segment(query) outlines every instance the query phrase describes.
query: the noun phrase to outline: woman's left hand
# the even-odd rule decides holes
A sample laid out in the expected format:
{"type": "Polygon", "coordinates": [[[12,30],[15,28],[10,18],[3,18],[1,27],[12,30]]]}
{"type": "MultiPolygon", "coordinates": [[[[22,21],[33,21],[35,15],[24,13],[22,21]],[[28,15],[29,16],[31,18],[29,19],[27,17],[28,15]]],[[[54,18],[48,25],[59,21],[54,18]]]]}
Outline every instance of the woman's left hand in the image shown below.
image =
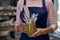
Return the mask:
{"type": "Polygon", "coordinates": [[[38,28],[36,29],[37,31],[31,35],[28,36],[30,37],[35,37],[41,35],[42,35],[42,34],[44,30],[42,28],[38,28]]]}

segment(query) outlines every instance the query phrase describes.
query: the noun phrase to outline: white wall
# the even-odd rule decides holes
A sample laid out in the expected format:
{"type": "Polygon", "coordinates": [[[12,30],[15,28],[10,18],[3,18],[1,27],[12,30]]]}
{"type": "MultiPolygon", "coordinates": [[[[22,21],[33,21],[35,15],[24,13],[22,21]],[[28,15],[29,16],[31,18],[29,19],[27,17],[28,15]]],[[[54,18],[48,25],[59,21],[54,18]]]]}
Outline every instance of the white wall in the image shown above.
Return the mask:
{"type": "Polygon", "coordinates": [[[58,8],[58,13],[57,11],[58,15],[58,25],[59,27],[58,28],[60,29],[60,0],[58,0],[59,7],[58,8]]]}
{"type": "Polygon", "coordinates": [[[57,20],[58,23],[58,27],[57,31],[59,31],[60,33],[60,0],[54,0],[54,6],[56,13],[58,17],[57,16],[58,22],[57,20]]]}

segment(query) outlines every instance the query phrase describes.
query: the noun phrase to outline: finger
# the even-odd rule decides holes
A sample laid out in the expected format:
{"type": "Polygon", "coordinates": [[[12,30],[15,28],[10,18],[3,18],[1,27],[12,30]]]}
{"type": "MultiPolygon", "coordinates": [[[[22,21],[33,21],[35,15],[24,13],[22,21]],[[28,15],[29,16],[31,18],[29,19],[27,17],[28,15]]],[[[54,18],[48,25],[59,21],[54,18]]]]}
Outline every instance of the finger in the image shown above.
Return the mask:
{"type": "Polygon", "coordinates": [[[29,37],[34,37],[31,35],[29,35],[29,37]]]}
{"type": "Polygon", "coordinates": [[[38,36],[39,31],[37,31],[30,36],[34,37],[38,36]]]}
{"type": "Polygon", "coordinates": [[[29,35],[29,37],[37,37],[35,36],[29,35]]]}
{"type": "Polygon", "coordinates": [[[37,32],[40,28],[36,28],[37,32]]]}
{"type": "Polygon", "coordinates": [[[23,29],[24,31],[25,34],[27,31],[27,29],[23,29]]]}
{"type": "Polygon", "coordinates": [[[31,35],[28,36],[30,37],[36,37],[37,32],[36,32],[31,35]]]}

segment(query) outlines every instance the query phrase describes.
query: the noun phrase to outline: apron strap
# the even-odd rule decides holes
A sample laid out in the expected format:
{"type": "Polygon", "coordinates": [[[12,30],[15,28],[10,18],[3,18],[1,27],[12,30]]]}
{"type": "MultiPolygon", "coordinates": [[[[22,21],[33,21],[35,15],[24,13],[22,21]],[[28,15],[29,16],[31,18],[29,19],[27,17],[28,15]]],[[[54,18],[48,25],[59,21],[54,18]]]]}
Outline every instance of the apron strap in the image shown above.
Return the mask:
{"type": "Polygon", "coordinates": [[[45,7],[45,0],[42,0],[43,4],[43,7],[45,7]]]}
{"type": "Polygon", "coordinates": [[[26,5],[26,0],[24,0],[24,5],[26,5]]]}

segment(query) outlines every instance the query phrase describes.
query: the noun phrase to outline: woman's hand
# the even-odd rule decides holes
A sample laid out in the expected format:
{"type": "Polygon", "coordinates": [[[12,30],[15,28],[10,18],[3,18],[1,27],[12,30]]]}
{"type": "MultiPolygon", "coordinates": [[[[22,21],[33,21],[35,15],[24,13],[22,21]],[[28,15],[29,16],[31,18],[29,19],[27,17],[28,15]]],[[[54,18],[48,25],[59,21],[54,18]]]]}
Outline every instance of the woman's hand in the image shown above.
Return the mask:
{"type": "Polygon", "coordinates": [[[16,27],[18,32],[23,32],[23,25],[17,25],[17,27],[16,27]]]}
{"type": "Polygon", "coordinates": [[[42,34],[44,30],[42,28],[38,28],[36,29],[37,31],[31,35],[28,36],[30,37],[35,37],[41,35],[42,35],[42,34]]]}
{"type": "Polygon", "coordinates": [[[51,27],[47,27],[49,28],[38,28],[36,29],[37,31],[31,35],[28,36],[33,37],[34,37],[46,34],[51,33],[53,33],[53,28],[51,27]]]}
{"type": "Polygon", "coordinates": [[[24,24],[20,25],[17,25],[17,31],[20,32],[24,32],[24,34],[27,30],[26,25],[24,24]]]}

